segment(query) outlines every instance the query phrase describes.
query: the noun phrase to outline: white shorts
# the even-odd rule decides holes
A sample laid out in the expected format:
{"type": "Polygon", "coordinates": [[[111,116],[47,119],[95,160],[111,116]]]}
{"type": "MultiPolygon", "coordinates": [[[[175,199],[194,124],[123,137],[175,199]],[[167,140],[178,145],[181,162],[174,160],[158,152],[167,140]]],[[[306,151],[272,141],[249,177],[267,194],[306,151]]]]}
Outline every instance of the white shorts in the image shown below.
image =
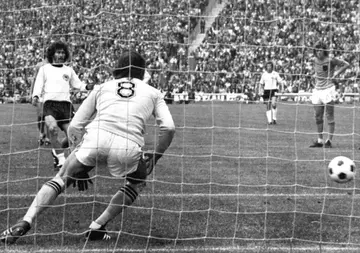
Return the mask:
{"type": "Polygon", "coordinates": [[[334,86],[331,87],[323,90],[318,90],[314,89],[311,98],[312,104],[316,105],[325,104],[330,103],[328,102],[336,101],[337,97],[337,93],[334,86]]]}
{"type": "Polygon", "coordinates": [[[75,155],[79,162],[87,166],[95,166],[100,164],[104,164],[108,167],[110,174],[116,177],[122,177],[136,170],[138,165],[139,160],[142,154],[141,148],[137,143],[125,138],[103,130],[94,129],[85,134],[81,143],[75,148],[75,155]]]}

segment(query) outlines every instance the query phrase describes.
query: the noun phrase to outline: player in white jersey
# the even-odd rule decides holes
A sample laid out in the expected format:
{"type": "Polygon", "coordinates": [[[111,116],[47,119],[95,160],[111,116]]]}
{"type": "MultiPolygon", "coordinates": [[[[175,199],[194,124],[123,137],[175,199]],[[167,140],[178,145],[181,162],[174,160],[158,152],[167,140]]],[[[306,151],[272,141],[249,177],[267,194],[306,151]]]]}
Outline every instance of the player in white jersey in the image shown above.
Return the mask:
{"type": "Polygon", "coordinates": [[[121,178],[126,178],[127,182],[113,197],[105,211],[94,221],[90,225],[90,230],[85,234],[89,240],[106,240],[111,239],[105,228],[106,224],[122,212],[125,207],[131,205],[145,185],[146,178],[171,143],[175,132],[175,126],[169,110],[159,90],[148,85],[143,81],[145,64],[144,58],[136,52],[125,52],[120,57],[113,72],[115,79],[102,84],[95,88],[83,102],[70,124],[68,134],[70,142],[75,148],[66,160],[63,166],[55,177],[43,185],[22,220],[1,234],[0,239],[3,243],[11,244],[30,230],[35,217],[39,218],[39,214],[55,201],[58,195],[62,193],[65,188],[75,183],[80,190],[86,190],[89,179],[88,172],[99,163],[105,163],[114,177],[121,178]],[[144,144],[145,123],[154,115],[159,128],[158,143],[153,154],[147,154],[144,159],[141,151],[144,144]]]}
{"type": "Polygon", "coordinates": [[[82,82],[73,69],[65,64],[70,59],[70,53],[67,45],[62,42],[55,42],[48,48],[47,55],[47,59],[48,63],[40,67],[35,81],[33,93],[33,105],[40,103],[40,97],[43,101],[43,116],[49,132],[52,149],[52,154],[54,158],[54,168],[58,171],[65,161],[64,150],[62,150],[68,146],[66,139],[61,143],[58,141],[59,127],[66,135],[69,124],[74,112],[74,109],[70,99],[70,90],[73,88],[83,90],[90,90],[92,87],[82,82]]]}
{"type": "Polygon", "coordinates": [[[278,72],[274,71],[274,66],[272,62],[267,62],[266,65],[266,70],[262,75],[260,81],[260,85],[263,85],[264,91],[263,98],[266,105],[266,115],[268,123],[269,124],[276,124],[277,122],[277,113],[276,92],[277,92],[279,87],[278,85],[285,82],[280,76],[278,72]]]}
{"type": "Polygon", "coordinates": [[[345,61],[336,58],[330,57],[328,48],[324,42],[320,41],[315,44],[314,53],[315,57],[314,59],[315,81],[316,81],[311,100],[314,106],[315,120],[317,128],[318,138],[310,147],[315,148],[321,147],[330,148],[332,147],[332,141],[335,130],[335,119],[334,115],[335,103],[337,99],[337,93],[335,88],[336,78],[348,68],[351,65],[345,61]],[[326,114],[329,131],[328,139],[324,142],[323,138],[324,118],[324,114],[326,114]]]}

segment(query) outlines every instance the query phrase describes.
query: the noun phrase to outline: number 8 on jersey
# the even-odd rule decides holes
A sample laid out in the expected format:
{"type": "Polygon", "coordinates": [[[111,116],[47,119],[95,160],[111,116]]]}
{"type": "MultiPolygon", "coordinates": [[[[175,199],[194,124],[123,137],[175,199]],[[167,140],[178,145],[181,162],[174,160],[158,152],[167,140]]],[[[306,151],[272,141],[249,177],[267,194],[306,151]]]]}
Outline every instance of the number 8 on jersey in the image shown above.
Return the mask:
{"type": "Polygon", "coordinates": [[[118,85],[117,93],[120,97],[125,98],[130,98],[134,96],[135,96],[135,92],[134,87],[135,89],[135,84],[131,82],[127,81],[122,81],[124,82],[119,82],[118,85]]]}

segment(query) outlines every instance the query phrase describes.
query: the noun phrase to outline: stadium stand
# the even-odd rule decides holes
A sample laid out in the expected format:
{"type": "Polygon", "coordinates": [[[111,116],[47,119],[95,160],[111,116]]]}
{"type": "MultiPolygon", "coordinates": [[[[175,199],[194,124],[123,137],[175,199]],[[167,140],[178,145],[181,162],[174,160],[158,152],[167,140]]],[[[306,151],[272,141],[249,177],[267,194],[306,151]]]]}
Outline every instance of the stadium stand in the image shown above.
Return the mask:
{"type": "Polygon", "coordinates": [[[70,1],[64,0],[44,1],[14,1],[6,0],[1,3],[3,9],[8,11],[1,12],[0,24],[3,29],[0,35],[0,82],[9,95],[19,94],[23,96],[28,93],[34,76],[34,66],[43,58],[46,47],[53,39],[70,41],[72,54],[72,65],[82,79],[92,83],[100,83],[110,77],[111,64],[116,53],[127,47],[134,47],[148,58],[147,67],[152,76],[151,85],[165,91],[178,92],[189,91],[218,93],[225,92],[246,93],[253,99],[257,99],[259,91],[257,85],[264,63],[270,59],[275,63],[277,71],[283,75],[288,85],[282,89],[287,92],[311,91],[312,83],[310,58],[313,44],[318,38],[331,39],[329,43],[333,49],[332,53],[336,56],[340,55],[353,63],[353,67],[347,70],[340,81],[340,89],[357,92],[359,61],[352,53],[359,41],[359,34],[356,21],[357,9],[356,1],[323,1],[319,0],[289,1],[222,1],[227,3],[210,28],[206,30],[204,40],[193,52],[189,51],[198,24],[209,4],[209,0],[193,1],[179,0],[147,1],[116,0],[112,1],[70,1]],[[189,65],[188,59],[189,55],[194,59],[193,66],[189,65]],[[331,32],[332,36],[324,35],[331,32]]]}

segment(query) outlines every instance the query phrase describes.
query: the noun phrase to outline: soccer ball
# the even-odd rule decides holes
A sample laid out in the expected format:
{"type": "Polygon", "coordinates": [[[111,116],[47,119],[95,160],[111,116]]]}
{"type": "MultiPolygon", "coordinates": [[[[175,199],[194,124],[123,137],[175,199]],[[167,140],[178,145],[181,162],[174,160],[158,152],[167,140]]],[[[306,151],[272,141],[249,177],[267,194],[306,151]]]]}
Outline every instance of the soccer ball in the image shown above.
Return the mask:
{"type": "Polygon", "coordinates": [[[345,183],[350,181],[354,179],[355,171],[355,164],[352,160],[347,157],[343,156],[337,156],[331,160],[328,166],[328,170],[330,178],[334,181],[338,183],[345,183]]]}

